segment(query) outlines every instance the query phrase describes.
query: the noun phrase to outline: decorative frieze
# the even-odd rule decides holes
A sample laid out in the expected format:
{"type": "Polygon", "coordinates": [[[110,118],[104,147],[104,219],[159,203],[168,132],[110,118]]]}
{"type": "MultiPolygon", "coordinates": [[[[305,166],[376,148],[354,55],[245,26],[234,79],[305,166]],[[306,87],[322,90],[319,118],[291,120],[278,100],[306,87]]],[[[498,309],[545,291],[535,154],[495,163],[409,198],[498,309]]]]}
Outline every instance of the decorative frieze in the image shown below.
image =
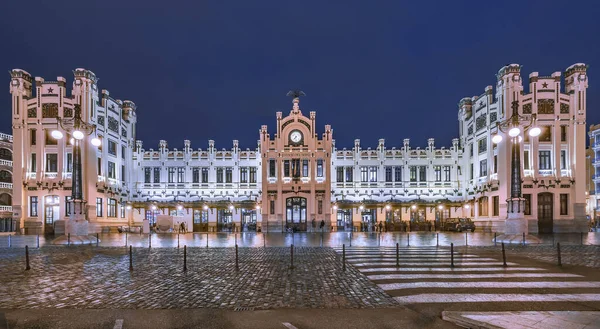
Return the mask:
{"type": "Polygon", "coordinates": [[[569,112],[569,104],[561,103],[560,106],[560,113],[563,114],[568,114],[569,112]]]}
{"type": "Polygon", "coordinates": [[[57,118],[58,116],[58,103],[44,103],[42,106],[42,118],[57,118]]]}
{"type": "Polygon", "coordinates": [[[554,100],[552,99],[538,99],[538,114],[554,114],[554,100]]]}
{"type": "Polygon", "coordinates": [[[524,104],[523,107],[523,114],[531,114],[532,112],[532,104],[530,103],[526,104],[524,104]]]}
{"type": "Polygon", "coordinates": [[[478,131],[483,128],[486,127],[487,123],[486,116],[484,115],[480,115],[482,116],[477,117],[476,122],[476,131],[478,131]]]}

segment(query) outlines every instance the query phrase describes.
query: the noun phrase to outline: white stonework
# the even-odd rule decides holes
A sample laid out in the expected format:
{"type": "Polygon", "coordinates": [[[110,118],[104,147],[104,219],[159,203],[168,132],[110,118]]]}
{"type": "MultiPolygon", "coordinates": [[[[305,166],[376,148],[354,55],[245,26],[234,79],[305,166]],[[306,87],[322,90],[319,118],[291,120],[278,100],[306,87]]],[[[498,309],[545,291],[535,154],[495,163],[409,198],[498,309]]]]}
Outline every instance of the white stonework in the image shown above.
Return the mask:
{"type": "Polygon", "coordinates": [[[596,227],[600,227],[600,168],[600,124],[590,126],[588,134],[590,141],[586,159],[587,186],[586,190],[587,194],[587,214],[591,220],[590,225],[594,225],[596,227]]]}
{"type": "Polygon", "coordinates": [[[317,230],[323,221],[325,230],[373,230],[373,223],[385,222],[388,230],[437,228],[442,217],[472,217],[478,230],[504,232],[507,218],[507,200],[510,194],[510,145],[505,141],[495,146],[491,141],[496,122],[510,117],[512,100],[519,101],[519,112],[526,117],[536,112],[543,134],[538,138],[525,137],[521,148],[523,196],[526,200],[525,225],[513,230],[568,232],[586,231],[585,134],[587,67],[583,64],[571,65],[565,72],[565,88],[561,90],[561,73],[557,72],[548,77],[530,74],[528,92],[524,92],[519,64],[511,64],[498,71],[496,90],[488,85],[483,95],[461,99],[458,113],[460,135],[447,148],[436,147],[434,139],[429,139],[425,148],[411,148],[409,138],[396,147],[388,147],[382,138],[374,149],[361,147],[361,140],[355,140],[353,149],[337,149],[330,124],[319,135],[315,112],[303,115],[298,97],[293,98],[290,114],[276,113],[275,134],[269,134],[266,124],[260,128],[256,149],[241,150],[235,140],[231,148],[218,150],[211,139],[206,149],[193,149],[190,141],[184,141],[182,149],[171,148],[162,140],[156,149],[144,149],[141,141],[135,141],[136,107],[132,102],[112,99],[107,91],[98,92],[96,75],[87,69],[76,69],[72,92],[67,96],[66,80],[62,76],[51,82],[17,69],[11,72],[12,115],[14,146],[14,172],[13,214],[27,233],[53,232],[57,221],[65,220],[67,197],[71,195],[70,146],[67,139],[56,141],[45,137],[45,133],[57,128],[56,116],[65,117],[72,113],[74,104],[81,104],[83,121],[96,125],[102,144],[98,149],[86,141],[82,150],[84,196],[90,233],[115,229],[119,226],[142,226],[144,218],[155,224],[158,215],[172,215],[174,224],[183,223],[189,231],[252,231],[313,230],[313,218],[317,230]]]}

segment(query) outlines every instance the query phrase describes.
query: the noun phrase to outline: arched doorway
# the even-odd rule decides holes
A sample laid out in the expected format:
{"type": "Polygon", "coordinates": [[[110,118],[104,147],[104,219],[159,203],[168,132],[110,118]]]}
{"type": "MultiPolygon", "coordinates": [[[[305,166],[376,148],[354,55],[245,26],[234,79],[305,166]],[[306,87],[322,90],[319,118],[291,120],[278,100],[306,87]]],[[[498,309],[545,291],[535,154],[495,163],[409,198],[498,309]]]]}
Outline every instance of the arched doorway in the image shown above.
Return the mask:
{"type": "Polygon", "coordinates": [[[553,233],[553,194],[549,192],[538,193],[538,227],[539,233],[553,233]]]}
{"type": "Polygon", "coordinates": [[[306,221],[307,213],[306,215],[307,203],[306,198],[300,197],[291,197],[286,199],[286,228],[291,229],[295,231],[306,231],[306,221]]]}

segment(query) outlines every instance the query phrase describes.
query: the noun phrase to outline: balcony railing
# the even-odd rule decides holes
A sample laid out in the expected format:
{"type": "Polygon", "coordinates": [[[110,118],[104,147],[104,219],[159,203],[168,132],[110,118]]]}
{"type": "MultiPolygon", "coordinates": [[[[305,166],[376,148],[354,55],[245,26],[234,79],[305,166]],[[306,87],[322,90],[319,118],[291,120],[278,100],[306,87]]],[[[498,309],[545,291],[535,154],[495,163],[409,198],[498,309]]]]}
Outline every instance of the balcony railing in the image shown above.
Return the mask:
{"type": "Polygon", "coordinates": [[[12,167],[13,163],[12,161],[8,160],[0,159],[0,165],[12,167]]]}
{"type": "Polygon", "coordinates": [[[46,172],[45,174],[45,178],[53,179],[57,178],[58,174],[59,173],[53,172],[46,172]]]}
{"type": "Polygon", "coordinates": [[[12,183],[7,183],[1,182],[0,184],[0,188],[5,189],[11,189],[12,191],[13,185],[12,183]]]}
{"type": "Polygon", "coordinates": [[[37,173],[35,172],[28,172],[26,175],[27,179],[31,180],[35,180],[37,175],[37,173]]]}
{"type": "Polygon", "coordinates": [[[2,133],[0,133],[0,140],[11,142],[13,142],[13,136],[11,135],[6,134],[2,133]]]}
{"type": "Polygon", "coordinates": [[[0,212],[12,212],[12,206],[0,206],[0,212]]]}
{"type": "Polygon", "coordinates": [[[553,170],[551,169],[540,169],[539,171],[539,175],[542,176],[549,176],[553,175],[553,170]]]}

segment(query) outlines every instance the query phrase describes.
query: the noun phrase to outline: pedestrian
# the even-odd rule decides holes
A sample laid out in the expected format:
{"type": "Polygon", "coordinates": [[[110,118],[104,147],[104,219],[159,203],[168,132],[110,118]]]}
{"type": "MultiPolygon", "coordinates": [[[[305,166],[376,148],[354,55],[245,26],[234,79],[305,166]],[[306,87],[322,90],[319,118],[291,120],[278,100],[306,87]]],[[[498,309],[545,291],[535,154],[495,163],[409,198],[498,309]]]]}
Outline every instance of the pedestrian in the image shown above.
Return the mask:
{"type": "Polygon", "coordinates": [[[379,232],[382,233],[383,231],[383,221],[380,221],[379,224],[379,232]]]}
{"type": "Polygon", "coordinates": [[[313,216],[311,225],[312,227],[312,232],[315,232],[316,230],[316,221],[314,217],[313,216]]]}
{"type": "Polygon", "coordinates": [[[323,233],[323,227],[324,229],[325,223],[323,219],[320,224],[321,233],[322,231],[323,233]]]}

